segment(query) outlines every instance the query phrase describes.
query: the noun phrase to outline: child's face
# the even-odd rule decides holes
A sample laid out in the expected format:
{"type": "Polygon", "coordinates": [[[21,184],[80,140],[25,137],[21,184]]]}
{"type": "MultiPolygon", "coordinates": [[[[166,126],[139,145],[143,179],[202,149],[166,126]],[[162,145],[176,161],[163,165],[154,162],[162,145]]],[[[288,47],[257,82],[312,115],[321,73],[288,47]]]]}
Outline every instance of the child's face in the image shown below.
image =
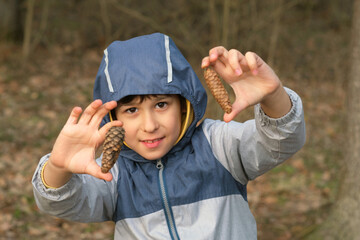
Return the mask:
{"type": "Polygon", "coordinates": [[[155,160],[164,156],[174,145],[179,136],[181,128],[181,106],[179,97],[176,95],[158,95],[156,96],[147,97],[141,102],[139,97],[134,98],[131,102],[121,105],[116,108],[116,115],[117,119],[123,122],[123,126],[126,132],[125,137],[125,141],[129,147],[148,160],[155,160]]]}

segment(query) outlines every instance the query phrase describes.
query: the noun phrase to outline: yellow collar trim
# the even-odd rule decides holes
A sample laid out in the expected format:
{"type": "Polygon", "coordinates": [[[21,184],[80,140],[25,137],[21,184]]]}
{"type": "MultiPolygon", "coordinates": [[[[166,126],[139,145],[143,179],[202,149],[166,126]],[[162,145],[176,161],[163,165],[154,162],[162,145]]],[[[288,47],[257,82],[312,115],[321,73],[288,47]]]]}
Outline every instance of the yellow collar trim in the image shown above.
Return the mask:
{"type": "Polygon", "coordinates": [[[187,129],[191,123],[190,119],[192,118],[192,110],[191,103],[186,98],[186,115],[184,120],[182,121],[181,132],[177,140],[174,145],[175,145],[181,140],[185,133],[187,129]]]}

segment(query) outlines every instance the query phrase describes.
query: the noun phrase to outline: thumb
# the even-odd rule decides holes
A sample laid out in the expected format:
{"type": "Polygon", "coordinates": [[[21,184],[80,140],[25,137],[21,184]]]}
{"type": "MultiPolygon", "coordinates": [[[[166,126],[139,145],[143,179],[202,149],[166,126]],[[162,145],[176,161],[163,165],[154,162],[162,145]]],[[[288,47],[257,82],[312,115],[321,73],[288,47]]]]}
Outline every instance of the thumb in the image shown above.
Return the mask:
{"type": "Polygon", "coordinates": [[[239,101],[235,101],[232,106],[232,111],[229,113],[225,113],[223,117],[223,118],[225,122],[229,122],[235,118],[239,113],[248,107],[244,102],[239,101]]]}
{"type": "Polygon", "coordinates": [[[106,134],[109,130],[111,127],[116,126],[120,126],[120,127],[124,124],[120,121],[117,120],[110,122],[106,124],[99,129],[99,133],[101,137],[99,141],[98,146],[99,146],[104,142],[106,134]]]}
{"type": "Polygon", "coordinates": [[[95,161],[91,163],[86,170],[86,173],[99,179],[101,179],[107,181],[111,181],[113,178],[112,174],[110,172],[106,173],[103,173],[101,170],[101,168],[95,161]]]}
{"type": "Polygon", "coordinates": [[[112,121],[106,124],[99,129],[99,131],[100,135],[105,136],[107,132],[111,127],[116,126],[120,126],[120,128],[123,124],[122,122],[118,120],[113,120],[115,121],[112,121]]]}

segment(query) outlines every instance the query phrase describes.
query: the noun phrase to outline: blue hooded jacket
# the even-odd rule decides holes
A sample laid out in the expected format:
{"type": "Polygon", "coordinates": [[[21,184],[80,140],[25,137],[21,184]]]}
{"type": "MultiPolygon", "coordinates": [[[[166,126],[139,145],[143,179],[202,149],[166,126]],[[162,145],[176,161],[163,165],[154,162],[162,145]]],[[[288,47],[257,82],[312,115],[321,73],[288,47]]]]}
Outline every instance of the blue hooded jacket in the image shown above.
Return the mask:
{"type": "MultiPolygon", "coordinates": [[[[105,51],[96,79],[94,89],[94,99],[100,99],[104,102],[117,101],[128,95],[161,94],[178,94],[190,101],[194,112],[194,119],[181,140],[164,156],[156,161],[147,160],[125,146],[111,172],[114,177],[113,181],[106,182],[87,175],[74,174],[70,181],[61,188],[54,190],[46,189],[41,181],[40,172],[49,155],[43,157],[33,178],[34,191],[37,203],[40,209],[56,216],[72,220],[89,222],[112,220],[116,223],[115,230],[115,239],[257,239],[256,224],[248,206],[246,188],[247,182],[264,173],[287,159],[304,145],[305,137],[305,128],[301,101],[297,94],[290,89],[286,89],[292,102],[292,108],[288,114],[278,119],[270,119],[264,114],[259,105],[255,105],[255,119],[242,123],[205,119],[198,127],[197,124],[204,116],[207,101],[206,92],[190,65],[183,56],[169,37],[159,33],[113,42],[105,51]]],[[[102,126],[110,121],[108,116],[103,119],[102,126]]]]}

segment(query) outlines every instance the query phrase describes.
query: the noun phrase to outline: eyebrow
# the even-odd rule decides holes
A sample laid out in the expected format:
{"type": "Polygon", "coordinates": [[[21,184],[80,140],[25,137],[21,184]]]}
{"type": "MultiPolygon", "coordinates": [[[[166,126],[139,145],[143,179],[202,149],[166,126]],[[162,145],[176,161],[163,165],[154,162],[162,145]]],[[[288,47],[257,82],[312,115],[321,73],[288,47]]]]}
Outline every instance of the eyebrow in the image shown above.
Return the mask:
{"type": "Polygon", "coordinates": [[[168,95],[157,95],[156,97],[151,97],[154,99],[156,100],[154,101],[157,101],[169,98],[171,97],[168,95]]]}
{"type": "MultiPolygon", "coordinates": [[[[164,99],[170,98],[170,96],[168,95],[158,95],[156,96],[152,96],[148,98],[150,99],[154,99],[156,101],[160,101],[164,99]]],[[[118,106],[121,108],[121,107],[125,107],[134,105],[139,104],[134,102],[136,98],[135,99],[128,103],[124,103],[118,106]]]]}

